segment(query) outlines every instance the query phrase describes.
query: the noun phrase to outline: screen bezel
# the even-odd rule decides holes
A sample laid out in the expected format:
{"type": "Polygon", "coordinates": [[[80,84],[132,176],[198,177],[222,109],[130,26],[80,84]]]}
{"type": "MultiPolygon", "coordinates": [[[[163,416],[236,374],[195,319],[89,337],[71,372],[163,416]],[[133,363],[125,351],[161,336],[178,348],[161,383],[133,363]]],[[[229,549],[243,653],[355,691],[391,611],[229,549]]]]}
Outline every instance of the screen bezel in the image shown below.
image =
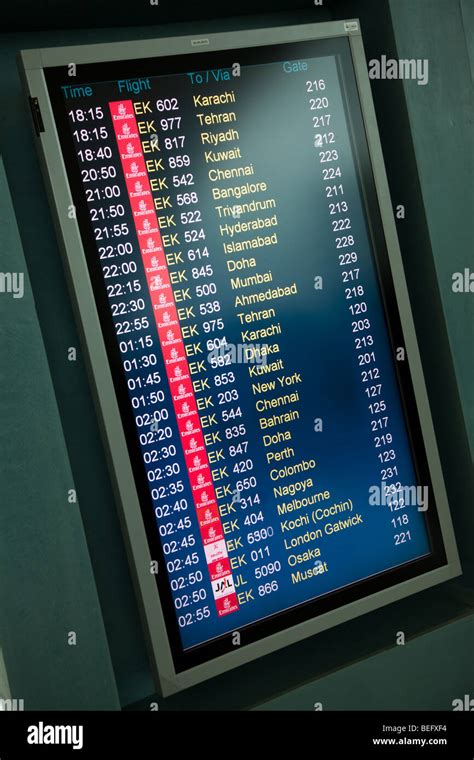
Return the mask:
{"type": "Polygon", "coordinates": [[[373,107],[359,24],[352,20],[347,21],[211,35],[199,38],[187,37],[23,52],[21,57],[26,85],[30,95],[38,99],[44,126],[37,141],[59,232],[77,318],[81,331],[116,496],[119,505],[132,568],[150,645],[157,686],[162,695],[170,694],[337,624],[458,575],[460,568],[418,350],[373,107]],[[379,259],[385,264],[379,274],[384,298],[398,306],[396,324],[391,320],[392,345],[405,345],[408,360],[398,365],[404,400],[411,399],[407,405],[414,458],[431,483],[438,510],[430,518],[436,540],[436,553],[384,572],[371,579],[357,583],[247,627],[253,631],[263,630],[263,635],[235,650],[230,641],[231,634],[197,647],[180,656],[170,623],[170,611],[163,588],[157,593],[155,576],[150,573],[150,554],[137,485],[120,408],[118,387],[110,367],[110,336],[104,340],[98,306],[80,232],[80,208],[77,220],[69,220],[67,206],[77,202],[77,193],[68,177],[67,157],[63,152],[44,71],[73,61],[78,65],[196,54],[200,50],[216,54],[221,51],[326,39],[346,36],[350,47],[373,181],[377,211],[367,216],[371,228],[375,217],[380,226],[387,253],[379,259]],[[333,608],[324,601],[335,595],[345,596],[345,602],[333,608]],[[309,604],[320,609],[317,618],[307,614],[302,621],[301,613],[309,604]],[[289,622],[276,630],[270,626],[276,616],[289,622]],[[371,589],[362,596],[352,593],[355,586],[367,588],[371,589]],[[203,646],[215,650],[203,661],[203,646]],[[389,573],[393,578],[392,586],[386,583],[389,573]]]}
{"type": "MultiPolygon", "coordinates": [[[[154,511],[131,408],[104,280],[82,185],[72,136],[66,113],[68,107],[61,94],[60,88],[65,76],[64,67],[53,67],[46,72],[46,79],[76,214],[82,234],[83,245],[113,380],[151,555],[161,568],[167,563],[157,533],[154,511]]],[[[366,577],[238,628],[241,647],[370,594],[443,565],[446,561],[429,474],[424,453],[409,369],[407,362],[395,362],[395,368],[409,434],[410,444],[419,483],[428,485],[430,510],[426,514],[426,525],[431,547],[430,553],[366,577]]],[[[344,106],[348,122],[354,158],[358,165],[359,190],[364,203],[366,219],[376,256],[374,260],[382,300],[393,354],[404,344],[379,212],[360,109],[358,93],[354,87],[347,87],[349,77],[353,76],[353,66],[347,36],[239,50],[237,54],[241,67],[281,60],[308,59],[313,55],[335,57],[344,93],[344,106]]],[[[164,573],[155,574],[174,663],[178,673],[234,650],[234,631],[216,636],[187,649],[183,649],[168,580],[164,573]]],[[[84,65],[73,79],[76,86],[126,79],[146,77],[152,69],[155,59],[144,59],[131,62],[117,62],[84,65]]],[[[217,51],[210,53],[202,52],[188,56],[165,56],[160,59],[160,75],[178,74],[210,68],[228,69],[235,55],[235,51],[217,51]]]]}

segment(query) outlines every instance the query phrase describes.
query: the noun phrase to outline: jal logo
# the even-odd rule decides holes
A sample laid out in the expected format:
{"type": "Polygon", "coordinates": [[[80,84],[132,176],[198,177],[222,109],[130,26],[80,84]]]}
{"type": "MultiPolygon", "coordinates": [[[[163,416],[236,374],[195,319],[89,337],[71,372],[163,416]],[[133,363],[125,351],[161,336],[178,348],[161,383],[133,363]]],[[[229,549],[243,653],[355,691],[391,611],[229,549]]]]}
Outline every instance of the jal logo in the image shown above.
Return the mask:
{"type": "Polygon", "coordinates": [[[465,694],[463,699],[454,699],[452,703],[453,711],[474,711],[474,698],[471,698],[469,694],[465,694]]]}

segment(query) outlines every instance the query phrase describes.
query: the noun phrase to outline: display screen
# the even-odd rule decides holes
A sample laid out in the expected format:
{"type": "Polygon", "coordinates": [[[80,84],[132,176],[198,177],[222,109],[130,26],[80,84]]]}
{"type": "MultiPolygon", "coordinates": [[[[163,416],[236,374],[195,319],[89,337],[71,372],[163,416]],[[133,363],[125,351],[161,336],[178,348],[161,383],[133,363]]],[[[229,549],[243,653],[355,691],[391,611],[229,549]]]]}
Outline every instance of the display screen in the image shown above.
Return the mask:
{"type": "Polygon", "coordinates": [[[232,649],[237,632],[240,646],[431,569],[444,559],[384,240],[348,40],[340,39],[81,66],[72,78],[65,67],[47,70],[46,78],[112,372],[171,645],[178,671],[232,649]],[[416,504],[405,497],[409,487],[417,494],[416,504]]]}

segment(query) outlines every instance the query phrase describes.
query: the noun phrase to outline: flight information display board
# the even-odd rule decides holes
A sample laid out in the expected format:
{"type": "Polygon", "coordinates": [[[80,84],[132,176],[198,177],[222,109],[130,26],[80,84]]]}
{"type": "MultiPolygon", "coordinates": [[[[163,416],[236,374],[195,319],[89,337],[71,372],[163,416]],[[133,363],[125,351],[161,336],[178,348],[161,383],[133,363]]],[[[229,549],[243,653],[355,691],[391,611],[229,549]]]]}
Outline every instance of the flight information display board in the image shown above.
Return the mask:
{"type": "Polygon", "coordinates": [[[379,208],[349,36],[253,46],[247,48],[79,64],[71,77],[70,63],[43,69],[70,193],[69,215],[79,229],[145,529],[151,565],[176,672],[181,672],[349,603],[447,565],[447,558],[419,420],[379,208]]]}

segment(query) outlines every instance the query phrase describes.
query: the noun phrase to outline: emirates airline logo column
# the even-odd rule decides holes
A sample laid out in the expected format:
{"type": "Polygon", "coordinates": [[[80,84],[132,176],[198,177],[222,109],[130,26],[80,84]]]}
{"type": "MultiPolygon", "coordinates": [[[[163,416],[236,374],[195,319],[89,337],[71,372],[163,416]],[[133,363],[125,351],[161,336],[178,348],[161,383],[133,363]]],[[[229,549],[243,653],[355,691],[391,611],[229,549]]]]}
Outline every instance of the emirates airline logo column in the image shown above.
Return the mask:
{"type": "Polygon", "coordinates": [[[239,609],[218,506],[188,363],[161,235],[132,101],[109,102],[118,147],[147,281],[174,409],[195,507],[218,615],[222,616],[239,609]]]}

